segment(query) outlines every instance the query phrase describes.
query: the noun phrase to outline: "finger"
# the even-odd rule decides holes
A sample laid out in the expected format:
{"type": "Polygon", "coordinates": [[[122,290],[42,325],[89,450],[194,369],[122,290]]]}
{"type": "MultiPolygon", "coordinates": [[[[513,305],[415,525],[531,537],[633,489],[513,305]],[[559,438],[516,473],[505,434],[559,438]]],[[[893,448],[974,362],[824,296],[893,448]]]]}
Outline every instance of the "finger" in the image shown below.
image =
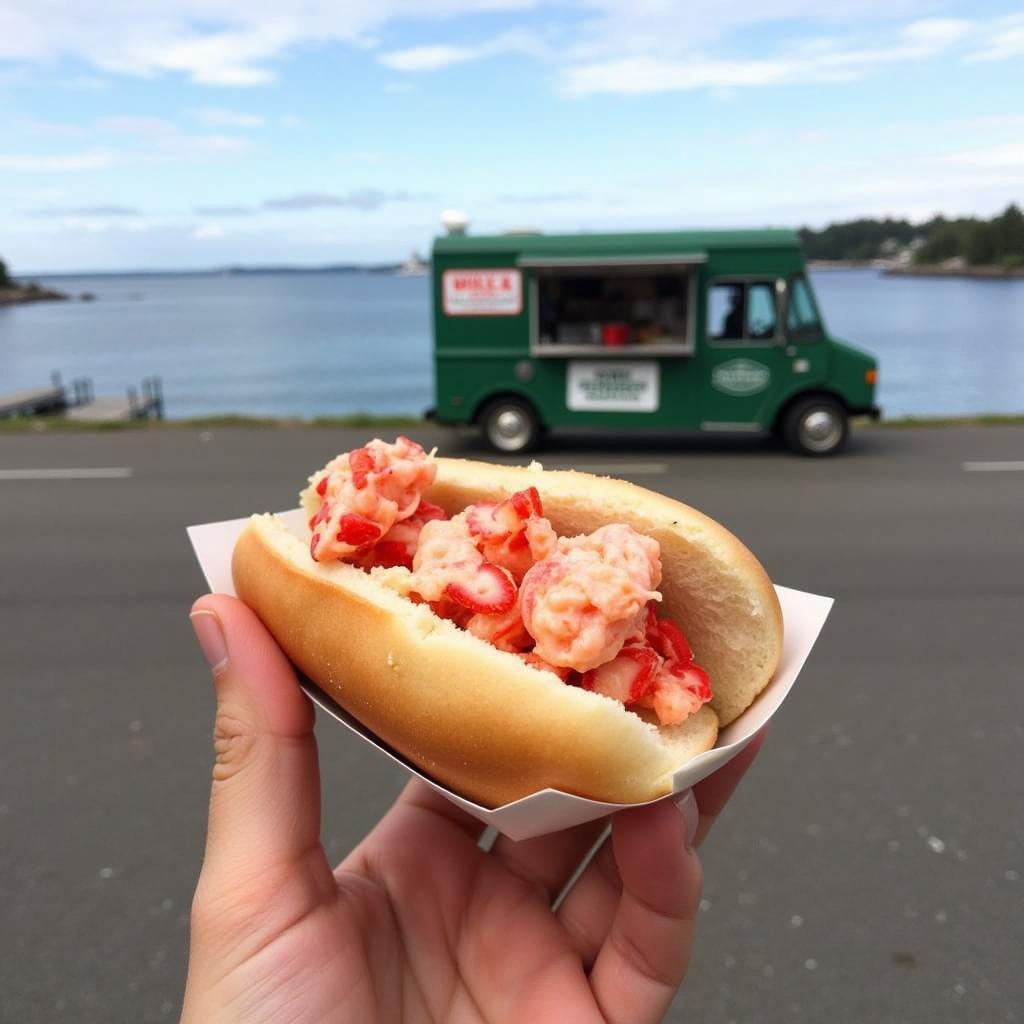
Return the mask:
{"type": "Polygon", "coordinates": [[[574,827],[539,837],[516,842],[504,836],[497,837],[490,854],[512,872],[532,885],[540,888],[549,902],[557,897],[601,835],[607,825],[606,817],[574,827]]]}
{"type": "Polygon", "coordinates": [[[373,866],[385,856],[410,854],[417,859],[418,868],[415,874],[422,875],[428,856],[438,859],[464,857],[468,846],[475,855],[481,853],[476,847],[485,829],[483,823],[446,798],[421,779],[413,778],[406,785],[387,813],[335,869],[335,877],[341,878],[351,871],[375,870],[373,866]]]}
{"type": "Polygon", "coordinates": [[[477,842],[485,827],[482,822],[445,797],[424,781],[415,778],[409,781],[396,801],[393,810],[415,809],[442,818],[477,842]]]}
{"type": "MultiPolygon", "coordinates": [[[[623,888],[611,842],[603,842],[556,910],[559,921],[571,937],[585,967],[589,970],[608,934],[620,901],[623,888]]],[[[692,789],[671,798],[683,815],[687,834],[691,844],[698,825],[698,812],[692,789]]]]}
{"type": "Polygon", "coordinates": [[[214,737],[215,756],[203,881],[209,887],[212,875],[231,881],[232,887],[313,856],[319,845],[320,791],[312,706],[298,686],[293,669],[255,614],[235,598],[214,594],[197,600],[190,616],[199,644],[213,672],[217,703],[214,737]]]}
{"type": "Polygon", "coordinates": [[[762,747],[766,734],[766,729],[762,728],[741,752],[721,768],[693,787],[700,813],[700,820],[694,844],[700,846],[762,747]]]}
{"type": "Polygon", "coordinates": [[[613,819],[612,844],[622,890],[609,931],[591,970],[590,981],[595,998],[608,1024],[641,1024],[662,1019],[685,973],[691,950],[701,882],[700,860],[688,845],[687,827],[682,813],[667,799],[651,805],[621,812],[613,819]]]}

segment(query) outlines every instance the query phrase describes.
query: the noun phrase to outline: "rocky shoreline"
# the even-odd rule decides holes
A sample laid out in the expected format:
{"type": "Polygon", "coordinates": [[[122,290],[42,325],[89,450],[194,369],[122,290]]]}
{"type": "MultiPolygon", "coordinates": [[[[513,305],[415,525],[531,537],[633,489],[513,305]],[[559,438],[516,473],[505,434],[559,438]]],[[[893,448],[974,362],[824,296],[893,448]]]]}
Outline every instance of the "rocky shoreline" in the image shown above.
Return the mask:
{"type": "Polygon", "coordinates": [[[25,284],[12,283],[5,285],[0,285],[0,306],[47,301],[67,301],[72,297],[59,291],[33,283],[25,284]]]}
{"type": "Polygon", "coordinates": [[[951,278],[998,279],[1024,279],[1024,266],[980,265],[947,266],[940,264],[912,264],[908,266],[896,266],[885,268],[882,273],[888,276],[938,277],[951,278]]]}
{"type": "Polygon", "coordinates": [[[857,269],[876,269],[886,276],[929,277],[987,279],[1017,279],[1024,278],[1024,266],[986,265],[970,265],[957,263],[945,264],[899,264],[878,258],[870,260],[807,260],[807,267],[813,271],[835,271],[857,269]]]}

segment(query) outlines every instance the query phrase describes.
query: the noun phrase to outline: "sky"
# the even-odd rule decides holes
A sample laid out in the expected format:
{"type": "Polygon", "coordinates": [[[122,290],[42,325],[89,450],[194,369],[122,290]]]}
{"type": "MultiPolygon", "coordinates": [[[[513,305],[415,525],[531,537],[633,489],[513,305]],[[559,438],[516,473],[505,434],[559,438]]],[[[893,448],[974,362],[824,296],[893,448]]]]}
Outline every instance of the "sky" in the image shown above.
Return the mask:
{"type": "Polygon", "coordinates": [[[926,0],[755,0],[733,5],[717,0],[290,0],[87,0],[0,0],[0,253],[14,273],[393,261],[428,251],[444,209],[465,210],[474,233],[522,228],[558,231],[822,225],[858,216],[992,215],[1024,196],[1024,7],[1003,3],[926,0]]]}

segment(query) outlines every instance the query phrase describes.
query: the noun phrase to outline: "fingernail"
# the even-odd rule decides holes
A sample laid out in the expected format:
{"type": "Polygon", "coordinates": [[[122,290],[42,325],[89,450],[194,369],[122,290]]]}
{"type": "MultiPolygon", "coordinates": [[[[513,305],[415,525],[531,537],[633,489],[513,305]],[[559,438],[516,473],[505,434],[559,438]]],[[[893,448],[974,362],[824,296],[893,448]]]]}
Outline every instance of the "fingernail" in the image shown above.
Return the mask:
{"type": "Polygon", "coordinates": [[[686,828],[686,844],[688,850],[692,847],[697,831],[699,823],[699,809],[692,789],[688,789],[683,792],[674,796],[673,801],[682,814],[686,828]]]}
{"type": "Polygon", "coordinates": [[[216,614],[211,611],[201,610],[191,614],[190,619],[200,648],[210,668],[215,672],[221,669],[227,662],[227,649],[222,626],[216,614]]]}

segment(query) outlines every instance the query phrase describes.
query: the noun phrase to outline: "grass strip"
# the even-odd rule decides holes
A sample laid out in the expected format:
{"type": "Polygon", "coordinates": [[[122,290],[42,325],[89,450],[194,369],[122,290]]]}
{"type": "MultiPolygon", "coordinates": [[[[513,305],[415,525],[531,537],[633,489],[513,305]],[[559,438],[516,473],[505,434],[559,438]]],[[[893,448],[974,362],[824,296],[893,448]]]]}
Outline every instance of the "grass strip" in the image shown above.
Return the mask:
{"type": "MultiPolygon", "coordinates": [[[[376,414],[360,412],[343,416],[302,418],[256,417],[232,414],[168,420],[141,420],[85,422],[58,416],[31,416],[0,419],[0,434],[113,432],[129,430],[177,430],[222,428],[267,429],[338,429],[392,427],[413,429],[429,425],[428,421],[420,417],[376,414]]],[[[1024,425],[1024,413],[1018,414],[982,414],[958,417],[904,417],[882,420],[876,423],[868,419],[854,420],[858,429],[890,429],[1024,425]]]]}

